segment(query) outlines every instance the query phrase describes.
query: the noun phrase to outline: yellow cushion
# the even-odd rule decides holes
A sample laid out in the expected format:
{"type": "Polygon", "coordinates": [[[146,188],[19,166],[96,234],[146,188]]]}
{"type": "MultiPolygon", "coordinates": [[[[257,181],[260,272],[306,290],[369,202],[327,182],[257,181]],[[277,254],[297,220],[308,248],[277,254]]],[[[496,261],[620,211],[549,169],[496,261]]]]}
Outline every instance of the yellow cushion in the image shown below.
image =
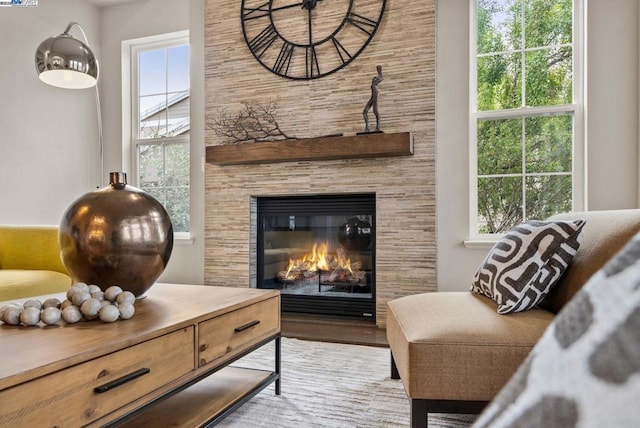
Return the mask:
{"type": "Polygon", "coordinates": [[[72,281],[68,275],[59,272],[43,270],[24,270],[0,269],[0,301],[13,300],[28,297],[54,293],[65,292],[70,288],[72,281]]]}
{"type": "Polygon", "coordinates": [[[61,260],[58,242],[58,228],[54,226],[13,226],[1,225],[0,230],[0,269],[23,269],[48,270],[68,274],[61,260]]]}
{"type": "Polygon", "coordinates": [[[516,370],[555,317],[552,313],[536,308],[524,312],[502,315],[496,314],[496,303],[486,297],[466,292],[434,292],[407,296],[388,302],[387,336],[399,372],[408,396],[413,399],[469,400],[490,401],[516,370]]]}

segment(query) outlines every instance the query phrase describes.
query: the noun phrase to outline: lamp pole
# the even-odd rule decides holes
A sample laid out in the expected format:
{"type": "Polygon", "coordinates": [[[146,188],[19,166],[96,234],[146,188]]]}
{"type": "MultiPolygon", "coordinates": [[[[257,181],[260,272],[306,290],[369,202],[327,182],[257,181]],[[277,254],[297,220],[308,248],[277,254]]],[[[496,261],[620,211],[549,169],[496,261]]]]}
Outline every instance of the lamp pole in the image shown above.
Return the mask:
{"type": "Polygon", "coordinates": [[[99,145],[100,177],[98,181],[99,185],[96,187],[100,188],[104,186],[104,151],[103,134],[102,127],[101,110],[99,92],[98,86],[96,83],[95,88],[95,94],[97,117],[98,135],[99,145]]]}

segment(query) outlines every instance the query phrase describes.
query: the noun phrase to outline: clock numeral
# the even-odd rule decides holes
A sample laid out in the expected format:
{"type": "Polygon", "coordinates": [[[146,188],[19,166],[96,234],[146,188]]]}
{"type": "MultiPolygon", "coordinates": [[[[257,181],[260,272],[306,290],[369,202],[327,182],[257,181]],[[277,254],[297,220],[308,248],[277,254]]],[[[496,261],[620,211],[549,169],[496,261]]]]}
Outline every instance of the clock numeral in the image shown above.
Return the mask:
{"type": "Polygon", "coordinates": [[[282,47],[273,67],[273,69],[277,74],[284,75],[288,75],[289,68],[295,47],[291,44],[285,41],[282,47]]]}
{"type": "Polygon", "coordinates": [[[377,26],[377,22],[364,16],[351,12],[350,12],[347,18],[347,21],[370,36],[372,36],[377,26]]]}
{"type": "Polygon", "coordinates": [[[352,59],[352,56],[348,51],[338,40],[335,36],[331,38],[331,39],[334,46],[343,64],[347,62],[352,59]]]}
{"type": "Polygon", "coordinates": [[[252,8],[248,7],[244,9],[243,14],[243,19],[245,20],[258,19],[264,17],[269,16],[270,11],[269,10],[269,1],[267,1],[262,4],[256,8],[252,8]]]}
{"type": "Polygon", "coordinates": [[[277,31],[273,25],[269,25],[254,38],[249,42],[250,48],[255,55],[259,58],[270,48],[273,43],[278,37],[277,31]]]}
{"type": "Polygon", "coordinates": [[[315,46],[311,46],[306,48],[306,78],[312,78],[315,76],[320,75],[320,70],[317,56],[315,46]]]}

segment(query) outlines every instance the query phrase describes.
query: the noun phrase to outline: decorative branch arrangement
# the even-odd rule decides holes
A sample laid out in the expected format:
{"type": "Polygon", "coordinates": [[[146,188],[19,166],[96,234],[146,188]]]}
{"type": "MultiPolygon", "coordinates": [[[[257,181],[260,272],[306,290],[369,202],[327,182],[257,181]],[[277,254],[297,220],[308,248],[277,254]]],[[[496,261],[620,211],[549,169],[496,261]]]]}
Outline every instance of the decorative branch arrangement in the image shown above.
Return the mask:
{"type": "Polygon", "coordinates": [[[209,129],[213,129],[216,135],[223,138],[223,144],[234,144],[292,139],[296,138],[287,135],[280,127],[276,119],[276,114],[277,106],[275,102],[270,100],[265,104],[259,104],[252,105],[245,101],[241,101],[242,107],[240,111],[233,115],[224,110],[219,111],[218,116],[211,121],[208,125],[209,129]]]}

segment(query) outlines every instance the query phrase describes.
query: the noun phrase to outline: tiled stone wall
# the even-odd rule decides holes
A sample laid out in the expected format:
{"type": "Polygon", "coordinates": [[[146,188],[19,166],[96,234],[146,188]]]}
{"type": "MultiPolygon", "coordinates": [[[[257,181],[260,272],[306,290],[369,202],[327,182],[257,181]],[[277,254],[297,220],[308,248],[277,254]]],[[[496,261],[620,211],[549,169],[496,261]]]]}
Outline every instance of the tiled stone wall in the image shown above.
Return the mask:
{"type": "MultiPolygon", "coordinates": [[[[435,148],[435,0],[405,2],[388,0],[384,21],[372,42],[359,58],[339,72],[313,81],[291,81],[271,74],[256,62],[244,43],[239,18],[239,1],[207,0],[205,21],[206,91],[206,118],[208,122],[223,109],[234,111],[240,109],[240,102],[259,103],[274,101],[278,104],[277,118],[282,130],[299,138],[338,133],[352,135],[363,129],[362,110],[370,94],[369,86],[377,64],[382,65],[385,79],[380,85],[381,128],[387,132],[411,132],[414,143],[414,155],[406,157],[293,162],[255,165],[221,166],[205,165],[205,283],[215,285],[246,287],[255,284],[255,272],[251,273],[255,236],[251,226],[255,219],[255,196],[375,192],[377,213],[376,249],[377,323],[384,326],[387,301],[398,296],[436,290],[435,148]]],[[[221,144],[212,129],[207,129],[206,145],[221,144]]]]}

